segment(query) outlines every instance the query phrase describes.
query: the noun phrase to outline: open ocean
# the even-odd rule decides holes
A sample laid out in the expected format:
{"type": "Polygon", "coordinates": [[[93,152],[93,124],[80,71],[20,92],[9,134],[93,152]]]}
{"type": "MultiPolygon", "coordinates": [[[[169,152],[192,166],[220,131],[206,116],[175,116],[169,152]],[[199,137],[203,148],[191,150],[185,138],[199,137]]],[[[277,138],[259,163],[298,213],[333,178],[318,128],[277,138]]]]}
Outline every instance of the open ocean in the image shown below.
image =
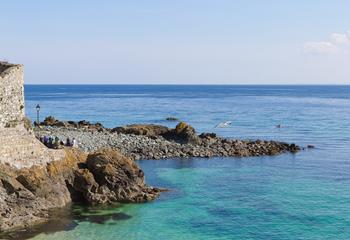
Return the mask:
{"type": "Polygon", "coordinates": [[[176,123],[165,121],[166,117],[173,116],[191,124],[200,132],[215,132],[220,136],[245,139],[271,139],[291,142],[304,146],[311,144],[317,148],[302,151],[294,155],[286,154],[272,157],[191,159],[143,160],[137,162],[145,172],[147,182],[152,185],[169,188],[171,192],[163,193],[160,199],[146,204],[123,204],[119,206],[106,208],[83,208],[79,206],[72,206],[69,213],[42,228],[44,232],[32,238],[36,240],[108,240],[163,239],[172,240],[195,239],[266,239],[270,240],[301,239],[350,239],[350,86],[227,86],[131,85],[26,85],[25,90],[27,116],[36,119],[35,104],[41,104],[41,118],[50,115],[62,120],[79,120],[98,121],[109,127],[135,123],[154,123],[174,127],[176,123]],[[214,128],[217,124],[224,121],[233,121],[230,128],[214,128]],[[280,123],[283,128],[275,128],[280,123]]]}

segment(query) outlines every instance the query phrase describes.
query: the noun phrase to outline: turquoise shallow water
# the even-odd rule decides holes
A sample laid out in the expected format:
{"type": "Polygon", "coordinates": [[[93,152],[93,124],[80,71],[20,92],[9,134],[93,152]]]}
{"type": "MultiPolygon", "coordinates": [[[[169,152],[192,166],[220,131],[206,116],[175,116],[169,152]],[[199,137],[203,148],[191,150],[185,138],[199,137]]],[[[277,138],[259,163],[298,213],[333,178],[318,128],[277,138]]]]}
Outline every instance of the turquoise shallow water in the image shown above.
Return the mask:
{"type": "Polygon", "coordinates": [[[101,209],[80,209],[78,205],[73,208],[80,216],[70,216],[63,228],[56,232],[41,233],[32,239],[44,239],[178,239],[350,239],[350,124],[350,87],[342,86],[204,86],[197,87],[191,86],[26,86],[27,112],[29,116],[35,117],[34,105],[41,103],[43,115],[51,114],[63,119],[100,121],[109,127],[134,122],[144,122],[173,125],[163,120],[168,116],[175,116],[189,122],[201,131],[216,131],[220,136],[246,138],[263,138],[290,141],[301,145],[314,144],[316,149],[302,151],[296,155],[288,154],[273,157],[192,159],[174,159],[158,161],[143,160],[138,162],[146,174],[147,182],[153,185],[170,188],[172,191],[163,194],[159,200],[144,204],[125,204],[117,207],[101,209]],[[232,127],[224,129],[213,128],[219,121],[233,120],[232,127]],[[283,127],[279,130],[273,126],[281,123],[283,127]]]}

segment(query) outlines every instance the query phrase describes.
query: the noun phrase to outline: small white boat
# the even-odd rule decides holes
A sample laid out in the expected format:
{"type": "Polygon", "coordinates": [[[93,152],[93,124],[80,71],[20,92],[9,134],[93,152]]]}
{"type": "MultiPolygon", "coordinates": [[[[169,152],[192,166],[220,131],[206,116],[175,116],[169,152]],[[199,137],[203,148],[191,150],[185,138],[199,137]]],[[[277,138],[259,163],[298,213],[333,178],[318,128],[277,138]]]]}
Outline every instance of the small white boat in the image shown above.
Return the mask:
{"type": "Polygon", "coordinates": [[[226,122],[222,122],[217,125],[216,124],[216,128],[222,128],[229,127],[232,123],[232,121],[224,121],[226,122]]]}

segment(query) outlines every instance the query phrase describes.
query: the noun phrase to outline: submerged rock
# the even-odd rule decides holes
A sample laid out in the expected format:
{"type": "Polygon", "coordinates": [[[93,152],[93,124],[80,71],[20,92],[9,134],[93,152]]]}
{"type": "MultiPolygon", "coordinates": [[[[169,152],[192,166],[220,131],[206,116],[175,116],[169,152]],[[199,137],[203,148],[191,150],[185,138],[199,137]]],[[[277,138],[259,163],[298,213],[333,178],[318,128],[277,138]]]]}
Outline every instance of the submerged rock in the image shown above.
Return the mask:
{"type": "Polygon", "coordinates": [[[179,121],[179,119],[175,117],[167,117],[166,120],[169,121],[179,121]]]}

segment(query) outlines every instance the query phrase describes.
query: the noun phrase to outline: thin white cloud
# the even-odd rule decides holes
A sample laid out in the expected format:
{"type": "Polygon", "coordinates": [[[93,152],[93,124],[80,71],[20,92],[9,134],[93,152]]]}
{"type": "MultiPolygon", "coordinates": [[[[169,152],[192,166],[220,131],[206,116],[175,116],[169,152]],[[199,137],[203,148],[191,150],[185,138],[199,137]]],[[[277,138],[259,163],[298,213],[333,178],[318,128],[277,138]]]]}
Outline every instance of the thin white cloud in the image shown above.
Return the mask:
{"type": "Polygon", "coordinates": [[[348,34],[344,33],[345,34],[341,33],[332,33],[330,37],[330,41],[335,44],[346,44],[350,43],[350,36],[348,34]]]}
{"type": "Polygon", "coordinates": [[[315,54],[332,54],[337,52],[338,51],[338,47],[335,45],[329,42],[306,42],[304,45],[304,50],[306,53],[315,54]]]}
{"type": "Polygon", "coordinates": [[[304,52],[311,54],[333,54],[341,52],[347,52],[347,50],[350,46],[350,31],[346,33],[334,33],[330,34],[329,39],[326,41],[311,41],[304,43],[304,52]]]}

